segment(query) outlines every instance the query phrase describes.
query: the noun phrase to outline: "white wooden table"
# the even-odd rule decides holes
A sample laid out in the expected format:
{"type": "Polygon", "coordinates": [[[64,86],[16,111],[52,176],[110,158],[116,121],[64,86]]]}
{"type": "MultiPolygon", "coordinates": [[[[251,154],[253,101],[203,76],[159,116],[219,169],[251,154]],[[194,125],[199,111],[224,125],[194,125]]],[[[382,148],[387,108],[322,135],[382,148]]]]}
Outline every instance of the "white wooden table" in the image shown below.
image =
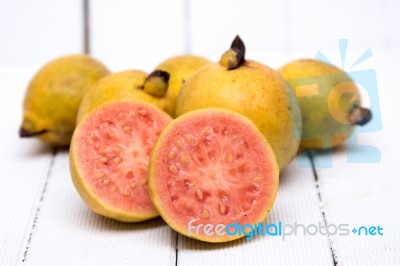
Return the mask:
{"type": "Polygon", "coordinates": [[[298,157],[282,174],[277,199],[267,223],[349,224],[350,228],[364,226],[382,226],[384,235],[306,235],[288,236],[284,241],[278,237],[257,237],[250,241],[242,240],[224,244],[213,245],[188,239],[171,230],[161,219],[135,224],[124,224],[100,217],[90,211],[79,197],[73,186],[69,175],[67,150],[53,149],[33,139],[19,139],[17,134],[22,114],[22,100],[27,83],[40,66],[59,55],[83,52],[84,42],[83,26],[84,22],[82,0],[50,1],[1,0],[0,5],[0,129],[0,265],[26,264],[31,265],[400,265],[400,175],[398,170],[400,145],[399,136],[399,86],[400,38],[398,33],[400,4],[395,0],[355,1],[340,0],[325,2],[315,0],[297,1],[184,0],[110,1],[90,1],[88,38],[91,54],[102,61],[114,71],[137,68],[149,71],[162,60],[174,55],[189,52],[217,60],[238,32],[247,44],[247,57],[259,60],[273,67],[277,67],[293,59],[313,56],[320,50],[339,66],[340,58],[336,40],[343,38],[349,39],[345,69],[370,47],[374,56],[357,66],[355,70],[372,69],[376,71],[382,123],[384,129],[357,135],[358,142],[379,149],[381,156],[380,163],[347,163],[348,152],[358,147],[345,144],[333,152],[332,168],[319,168],[314,166],[330,157],[326,154],[298,157]]]}

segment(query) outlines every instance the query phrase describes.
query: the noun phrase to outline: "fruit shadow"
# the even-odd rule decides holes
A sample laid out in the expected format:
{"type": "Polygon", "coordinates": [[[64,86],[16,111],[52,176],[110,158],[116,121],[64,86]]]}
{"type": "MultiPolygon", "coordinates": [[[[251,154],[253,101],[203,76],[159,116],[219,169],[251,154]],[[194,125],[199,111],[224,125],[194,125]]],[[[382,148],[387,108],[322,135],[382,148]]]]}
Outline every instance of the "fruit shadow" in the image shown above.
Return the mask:
{"type": "Polygon", "coordinates": [[[243,245],[249,245],[260,244],[263,239],[269,236],[259,236],[257,235],[247,240],[247,236],[231,241],[227,242],[219,243],[214,243],[206,242],[191,238],[180,234],[175,232],[175,234],[178,234],[178,250],[191,250],[195,251],[200,250],[207,250],[209,251],[227,249],[233,249],[239,247],[243,245]]]}
{"type": "MultiPolygon", "coordinates": [[[[153,230],[162,227],[168,228],[171,232],[171,236],[174,243],[177,236],[177,249],[200,250],[214,250],[235,248],[248,243],[248,241],[244,237],[233,241],[221,243],[213,243],[205,242],[190,238],[180,234],[171,229],[164,221],[161,217],[157,217],[150,220],[145,221],[136,223],[127,223],[121,222],[102,216],[91,211],[86,223],[94,224],[102,224],[101,231],[106,230],[110,232],[117,232],[126,231],[133,232],[149,230],[153,230]]],[[[167,240],[169,238],[161,238],[166,240],[164,245],[171,246],[171,242],[167,240]]],[[[263,240],[257,237],[253,239],[252,238],[251,242],[255,242],[263,240]]]]}
{"type": "Polygon", "coordinates": [[[102,225],[101,230],[106,230],[111,232],[114,231],[128,231],[132,232],[137,231],[152,230],[166,225],[164,221],[159,217],[158,217],[145,221],[133,223],[128,223],[122,222],[115,220],[102,216],[90,211],[88,222],[102,225]]]}
{"type": "Polygon", "coordinates": [[[25,159],[36,158],[46,156],[50,155],[48,154],[53,154],[57,148],[51,147],[51,146],[41,142],[34,140],[33,139],[34,143],[30,143],[26,145],[23,149],[18,149],[17,157],[25,159]]]}
{"type": "Polygon", "coordinates": [[[24,145],[24,149],[21,149],[17,154],[19,158],[29,159],[30,158],[37,158],[43,156],[54,155],[57,153],[69,152],[69,146],[59,147],[54,147],[52,146],[35,139],[36,140],[29,140],[32,141],[25,146],[24,145]]]}
{"type": "MultiPolygon", "coordinates": [[[[343,143],[331,149],[317,150],[311,150],[299,151],[295,159],[291,163],[296,165],[294,166],[302,169],[323,168],[332,168],[333,158],[336,156],[346,154],[353,151],[355,147],[348,146],[346,143],[343,143]]],[[[281,181],[285,180],[286,172],[287,171],[292,171],[293,169],[289,170],[287,168],[280,172],[281,181]]]]}
{"type": "Polygon", "coordinates": [[[88,212],[85,218],[83,224],[80,224],[79,227],[84,228],[94,228],[91,230],[97,231],[101,231],[102,234],[133,234],[133,235],[137,234],[141,237],[146,237],[146,238],[150,235],[166,235],[171,237],[157,237],[158,241],[163,242],[162,245],[171,246],[171,241],[175,243],[175,236],[172,231],[162,219],[163,218],[158,217],[145,221],[133,223],[128,223],[122,222],[105,217],[97,214],[90,210],[84,210],[88,212]],[[94,224],[98,226],[93,227],[94,224]]]}
{"type": "MultiPolygon", "coordinates": [[[[232,241],[220,243],[214,243],[206,242],[190,238],[183,235],[176,233],[177,234],[178,234],[178,251],[181,250],[194,250],[192,251],[201,250],[211,251],[214,250],[231,249],[235,248],[240,247],[243,245],[248,245],[249,240],[246,240],[246,236],[243,237],[232,241]]],[[[258,241],[262,241],[262,237],[257,236],[250,240],[250,242],[257,243],[258,241]]]]}

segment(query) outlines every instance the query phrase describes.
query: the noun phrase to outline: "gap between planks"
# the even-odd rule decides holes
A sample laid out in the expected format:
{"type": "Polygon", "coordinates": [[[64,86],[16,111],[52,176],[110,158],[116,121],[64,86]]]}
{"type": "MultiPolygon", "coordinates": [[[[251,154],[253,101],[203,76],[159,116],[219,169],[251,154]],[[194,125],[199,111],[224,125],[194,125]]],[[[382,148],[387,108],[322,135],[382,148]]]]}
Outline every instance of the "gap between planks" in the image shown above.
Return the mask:
{"type": "Polygon", "coordinates": [[[47,191],[47,187],[51,176],[54,165],[55,159],[58,152],[58,148],[54,148],[52,154],[52,155],[47,173],[45,179],[43,187],[41,191],[39,200],[35,209],[34,216],[31,227],[30,228],[29,237],[25,246],[24,249],[22,260],[22,262],[26,262],[28,258],[29,250],[31,246],[33,240],[35,229],[37,226],[39,221],[41,209],[41,207],[45,198],[45,195],[47,191]]]}
{"type": "MultiPolygon", "coordinates": [[[[56,156],[58,152],[58,148],[54,148],[45,180],[40,196],[39,201],[37,205],[29,234],[29,236],[23,252],[22,262],[26,262],[28,258],[29,250],[31,246],[33,240],[35,229],[39,221],[41,209],[45,196],[54,165],[56,156]]],[[[82,29],[83,37],[82,50],[84,54],[90,54],[90,10],[90,0],[82,0],[82,29]]]]}
{"type": "MultiPolygon", "coordinates": [[[[326,227],[328,223],[327,220],[323,203],[323,199],[319,184],[319,177],[315,167],[314,156],[312,152],[307,152],[307,156],[310,161],[312,167],[312,171],[314,176],[315,186],[316,191],[319,205],[319,207],[323,220],[324,226],[326,227]]],[[[339,264],[337,258],[336,252],[333,246],[333,243],[331,237],[327,231],[327,239],[328,237],[330,251],[332,258],[333,265],[336,266],[339,264]]]]}
{"type": "Polygon", "coordinates": [[[90,41],[90,33],[91,33],[90,29],[91,25],[90,20],[90,1],[88,0],[83,0],[83,8],[82,6],[83,12],[82,16],[83,24],[83,52],[86,54],[90,54],[91,47],[90,46],[91,42],[90,41]]]}

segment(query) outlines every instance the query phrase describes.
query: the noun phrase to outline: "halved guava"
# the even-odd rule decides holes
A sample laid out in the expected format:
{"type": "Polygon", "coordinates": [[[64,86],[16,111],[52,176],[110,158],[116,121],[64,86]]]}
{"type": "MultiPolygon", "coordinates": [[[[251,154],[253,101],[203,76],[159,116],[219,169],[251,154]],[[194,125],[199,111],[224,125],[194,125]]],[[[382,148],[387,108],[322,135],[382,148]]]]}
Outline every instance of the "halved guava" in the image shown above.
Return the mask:
{"type": "Polygon", "coordinates": [[[148,191],[148,166],[150,153],[155,141],[161,132],[172,119],[171,117],[151,104],[132,100],[116,100],[105,103],[84,116],[74,132],[70,149],[70,169],[73,182],[80,195],[89,207],[95,212],[107,217],[126,222],[134,222],[146,220],[158,216],[157,212],[151,201],[148,191]]]}
{"type": "Polygon", "coordinates": [[[207,108],[186,113],[169,124],[159,137],[152,151],[149,168],[149,186],[150,196],[155,206],[162,217],[173,229],[184,235],[200,240],[210,242],[223,242],[237,239],[243,236],[238,234],[232,236],[227,234],[221,235],[207,235],[204,231],[205,224],[211,224],[215,227],[219,224],[226,225],[237,222],[241,225],[248,224],[253,225],[264,221],[273,205],[276,196],[279,180],[279,168],[272,149],[256,126],[246,117],[236,112],[215,108],[207,108]],[[196,231],[193,227],[198,226],[203,223],[203,227],[196,231]]]}

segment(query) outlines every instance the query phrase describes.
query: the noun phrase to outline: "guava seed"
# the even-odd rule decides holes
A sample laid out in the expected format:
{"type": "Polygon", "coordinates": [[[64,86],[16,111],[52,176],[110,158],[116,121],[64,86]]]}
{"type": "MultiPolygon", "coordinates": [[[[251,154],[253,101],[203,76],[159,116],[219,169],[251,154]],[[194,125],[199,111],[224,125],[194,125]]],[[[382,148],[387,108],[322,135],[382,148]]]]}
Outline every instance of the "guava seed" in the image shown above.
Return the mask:
{"type": "Polygon", "coordinates": [[[128,126],[126,126],[123,128],[124,132],[129,133],[133,132],[132,131],[132,128],[128,126]]]}
{"type": "Polygon", "coordinates": [[[114,152],[119,153],[121,152],[121,148],[117,146],[116,145],[113,149],[114,152]]]}
{"type": "Polygon", "coordinates": [[[227,163],[232,163],[234,158],[233,159],[233,154],[232,153],[228,153],[225,160],[226,160],[227,163]]]}
{"type": "Polygon", "coordinates": [[[174,175],[178,174],[179,171],[177,167],[173,165],[169,167],[169,171],[173,174],[176,174],[174,175]]]}
{"type": "Polygon", "coordinates": [[[137,187],[135,186],[137,186],[135,181],[133,181],[129,183],[130,188],[133,189],[137,187]]]}
{"type": "Polygon", "coordinates": [[[122,189],[121,194],[122,195],[125,197],[127,197],[131,196],[131,191],[129,187],[124,187],[126,188],[122,189]]]}
{"type": "Polygon", "coordinates": [[[178,140],[175,145],[176,145],[176,147],[182,150],[184,147],[183,142],[180,140],[178,140]]]}
{"type": "Polygon", "coordinates": [[[175,155],[175,153],[171,151],[171,152],[168,153],[168,159],[172,159],[175,155]]]}
{"type": "Polygon", "coordinates": [[[195,192],[196,198],[200,201],[202,201],[204,198],[203,193],[201,189],[196,190],[196,194],[195,192]]]}
{"type": "Polygon", "coordinates": [[[142,178],[140,182],[142,186],[146,185],[148,181],[148,179],[146,178],[142,178]]]}
{"type": "Polygon", "coordinates": [[[96,174],[96,178],[99,179],[101,179],[105,177],[105,173],[103,172],[97,172],[96,174]]]}
{"type": "Polygon", "coordinates": [[[139,114],[143,116],[147,116],[148,112],[146,109],[140,109],[139,112],[139,114]]]}
{"type": "Polygon", "coordinates": [[[185,166],[188,166],[189,162],[189,158],[185,155],[182,155],[180,159],[181,164],[185,166]]]}
{"type": "Polygon", "coordinates": [[[98,161],[99,163],[103,163],[104,164],[108,162],[108,158],[106,157],[101,157],[98,161]]]}
{"type": "Polygon", "coordinates": [[[220,203],[218,205],[220,214],[225,214],[226,210],[226,206],[224,204],[220,203]]]}
{"type": "Polygon", "coordinates": [[[190,144],[192,142],[193,138],[194,137],[190,134],[188,134],[184,136],[184,138],[187,144],[190,144]]]}
{"type": "Polygon", "coordinates": [[[211,216],[210,215],[209,211],[204,209],[201,214],[202,218],[207,219],[211,216]]]}
{"type": "Polygon", "coordinates": [[[114,163],[118,165],[119,164],[122,162],[122,158],[121,157],[117,157],[114,159],[114,163]]]}
{"type": "Polygon", "coordinates": [[[259,176],[257,176],[253,178],[253,181],[257,183],[260,183],[261,181],[261,177],[259,176]]]}

